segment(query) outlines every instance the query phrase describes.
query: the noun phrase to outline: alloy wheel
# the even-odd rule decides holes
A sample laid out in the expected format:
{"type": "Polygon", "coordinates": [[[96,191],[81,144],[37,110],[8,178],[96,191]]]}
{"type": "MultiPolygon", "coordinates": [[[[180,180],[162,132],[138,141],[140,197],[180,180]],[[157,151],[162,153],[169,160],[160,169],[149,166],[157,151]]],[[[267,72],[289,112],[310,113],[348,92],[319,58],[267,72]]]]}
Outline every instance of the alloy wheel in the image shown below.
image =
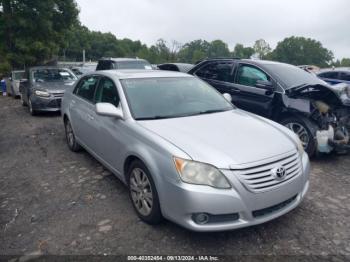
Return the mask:
{"type": "Polygon", "coordinates": [[[285,125],[285,126],[291,130],[296,134],[297,134],[305,150],[307,148],[310,140],[310,137],[308,132],[304,126],[298,123],[292,122],[285,125]]]}
{"type": "Polygon", "coordinates": [[[145,172],[140,168],[136,168],[134,169],[133,169],[130,175],[130,191],[132,200],[136,209],[141,215],[146,216],[150,215],[152,211],[153,203],[153,194],[151,184],[145,172]]]}

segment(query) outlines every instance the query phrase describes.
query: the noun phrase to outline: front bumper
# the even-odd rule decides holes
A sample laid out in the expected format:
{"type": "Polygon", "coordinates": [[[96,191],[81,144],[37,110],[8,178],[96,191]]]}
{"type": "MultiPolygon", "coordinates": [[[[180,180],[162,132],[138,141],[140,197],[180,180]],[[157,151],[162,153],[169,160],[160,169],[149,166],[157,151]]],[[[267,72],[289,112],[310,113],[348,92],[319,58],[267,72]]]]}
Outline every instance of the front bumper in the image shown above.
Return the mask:
{"type": "Polygon", "coordinates": [[[202,186],[187,184],[180,182],[176,185],[170,182],[165,186],[164,191],[165,195],[161,196],[161,207],[164,217],[190,230],[202,232],[231,230],[263,223],[272,220],[289,212],[300,204],[308,191],[309,185],[308,176],[309,178],[310,167],[308,158],[305,153],[302,158],[302,162],[303,166],[301,174],[290,181],[275,189],[261,193],[257,193],[249,192],[234,174],[228,170],[223,172],[234,187],[228,190],[218,189],[207,186],[202,186]],[[199,224],[194,221],[194,214],[207,214],[214,219],[206,224],[199,224]]]}
{"type": "Polygon", "coordinates": [[[52,95],[53,96],[47,97],[41,97],[33,95],[32,97],[31,95],[31,99],[33,110],[38,111],[44,111],[51,112],[60,111],[61,109],[61,105],[62,97],[56,97],[52,95]]]}

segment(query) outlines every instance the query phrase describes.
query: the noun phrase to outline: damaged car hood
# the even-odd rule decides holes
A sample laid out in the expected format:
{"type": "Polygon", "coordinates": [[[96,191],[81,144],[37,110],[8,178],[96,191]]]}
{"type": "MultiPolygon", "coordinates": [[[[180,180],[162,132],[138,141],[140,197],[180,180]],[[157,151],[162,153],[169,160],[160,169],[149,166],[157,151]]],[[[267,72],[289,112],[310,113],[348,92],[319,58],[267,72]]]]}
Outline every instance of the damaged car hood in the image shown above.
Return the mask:
{"type": "Polygon", "coordinates": [[[288,98],[295,99],[314,100],[318,100],[323,101],[331,105],[335,106],[339,106],[343,105],[343,102],[340,97],[338,93],[327,85],[317,84],[305,84],[293,87],[292,87],[288,89],[285,91],[288,98]]]}

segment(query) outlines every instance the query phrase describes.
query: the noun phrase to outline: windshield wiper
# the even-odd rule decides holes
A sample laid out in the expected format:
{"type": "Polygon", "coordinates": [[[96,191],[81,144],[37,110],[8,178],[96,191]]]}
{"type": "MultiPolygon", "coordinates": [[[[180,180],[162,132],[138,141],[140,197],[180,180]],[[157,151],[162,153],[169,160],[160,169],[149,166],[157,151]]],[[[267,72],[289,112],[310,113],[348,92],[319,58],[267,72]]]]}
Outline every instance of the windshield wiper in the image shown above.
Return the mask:
{"type": "Polygon", "coordinates": [[[135,118],[135,120],[152,120],[165,119],[172,118],[185,117],[198,115],[205,114],[209,114],[214,113],[227,111],[231,110],[231,108],[229,109],[223,109],[217,110],[219,109],[213,110],[207,110],[194,113],[183,114],[173,115],[168,115],[162,116],[156,115],[158,116],[143,117],[135,118]]]}

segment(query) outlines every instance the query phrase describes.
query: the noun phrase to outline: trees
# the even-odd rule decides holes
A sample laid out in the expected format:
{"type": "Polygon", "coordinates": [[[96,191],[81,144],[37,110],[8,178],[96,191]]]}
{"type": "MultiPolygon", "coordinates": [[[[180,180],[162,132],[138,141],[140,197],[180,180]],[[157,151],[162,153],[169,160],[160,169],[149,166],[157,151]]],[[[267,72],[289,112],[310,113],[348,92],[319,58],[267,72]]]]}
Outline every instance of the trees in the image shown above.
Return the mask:
{"type": "Polygon", "coordinates": [[[0,4],[2,7],[2,12],[0,12],[0,19],[3,25],[0,29],[0,33],[5,41],[1,48],[7,62],[14,67],[22,68],[26,65],[35,65],[51,59],[59,53],[61,46],[64,46],[67,31],[74,24],[78,22],[78,9],[74,0],[48,0],[44,1],[38,0],[25,0],[21,1],[11,0],[0,0],[0,4]]]}
{"type": "Polygon", "coordinates": [[[232,52],[233,57],[240,58],[250,58],[254,53],[254,49],[251,47],[245,47],[241,44],[236,44],[234,48],[233,54],[232,52]]]}
{"type": "Polygon", "coordinates": [[[263,39],[258,39],[260,40],[256,40],[254,45],[253,48],[255,53],[258,54],[259,59],[265,59],[267,55],[271,52],[271,49],[268,43],[263,39]]]}
{"type": "Polygon", "coordinates": [[[307,64],[311,64],[316,65],[322,67],[327,66],[333,59],[333,53],[329,50],[323,47],[320,42],[309,38],[299,37],[291,36],[293,37],[286,38],[282,41],[278,43],[276,48],[271,54],[271,58],[274,60],[288,63],[296,65],[307,64]]]}

